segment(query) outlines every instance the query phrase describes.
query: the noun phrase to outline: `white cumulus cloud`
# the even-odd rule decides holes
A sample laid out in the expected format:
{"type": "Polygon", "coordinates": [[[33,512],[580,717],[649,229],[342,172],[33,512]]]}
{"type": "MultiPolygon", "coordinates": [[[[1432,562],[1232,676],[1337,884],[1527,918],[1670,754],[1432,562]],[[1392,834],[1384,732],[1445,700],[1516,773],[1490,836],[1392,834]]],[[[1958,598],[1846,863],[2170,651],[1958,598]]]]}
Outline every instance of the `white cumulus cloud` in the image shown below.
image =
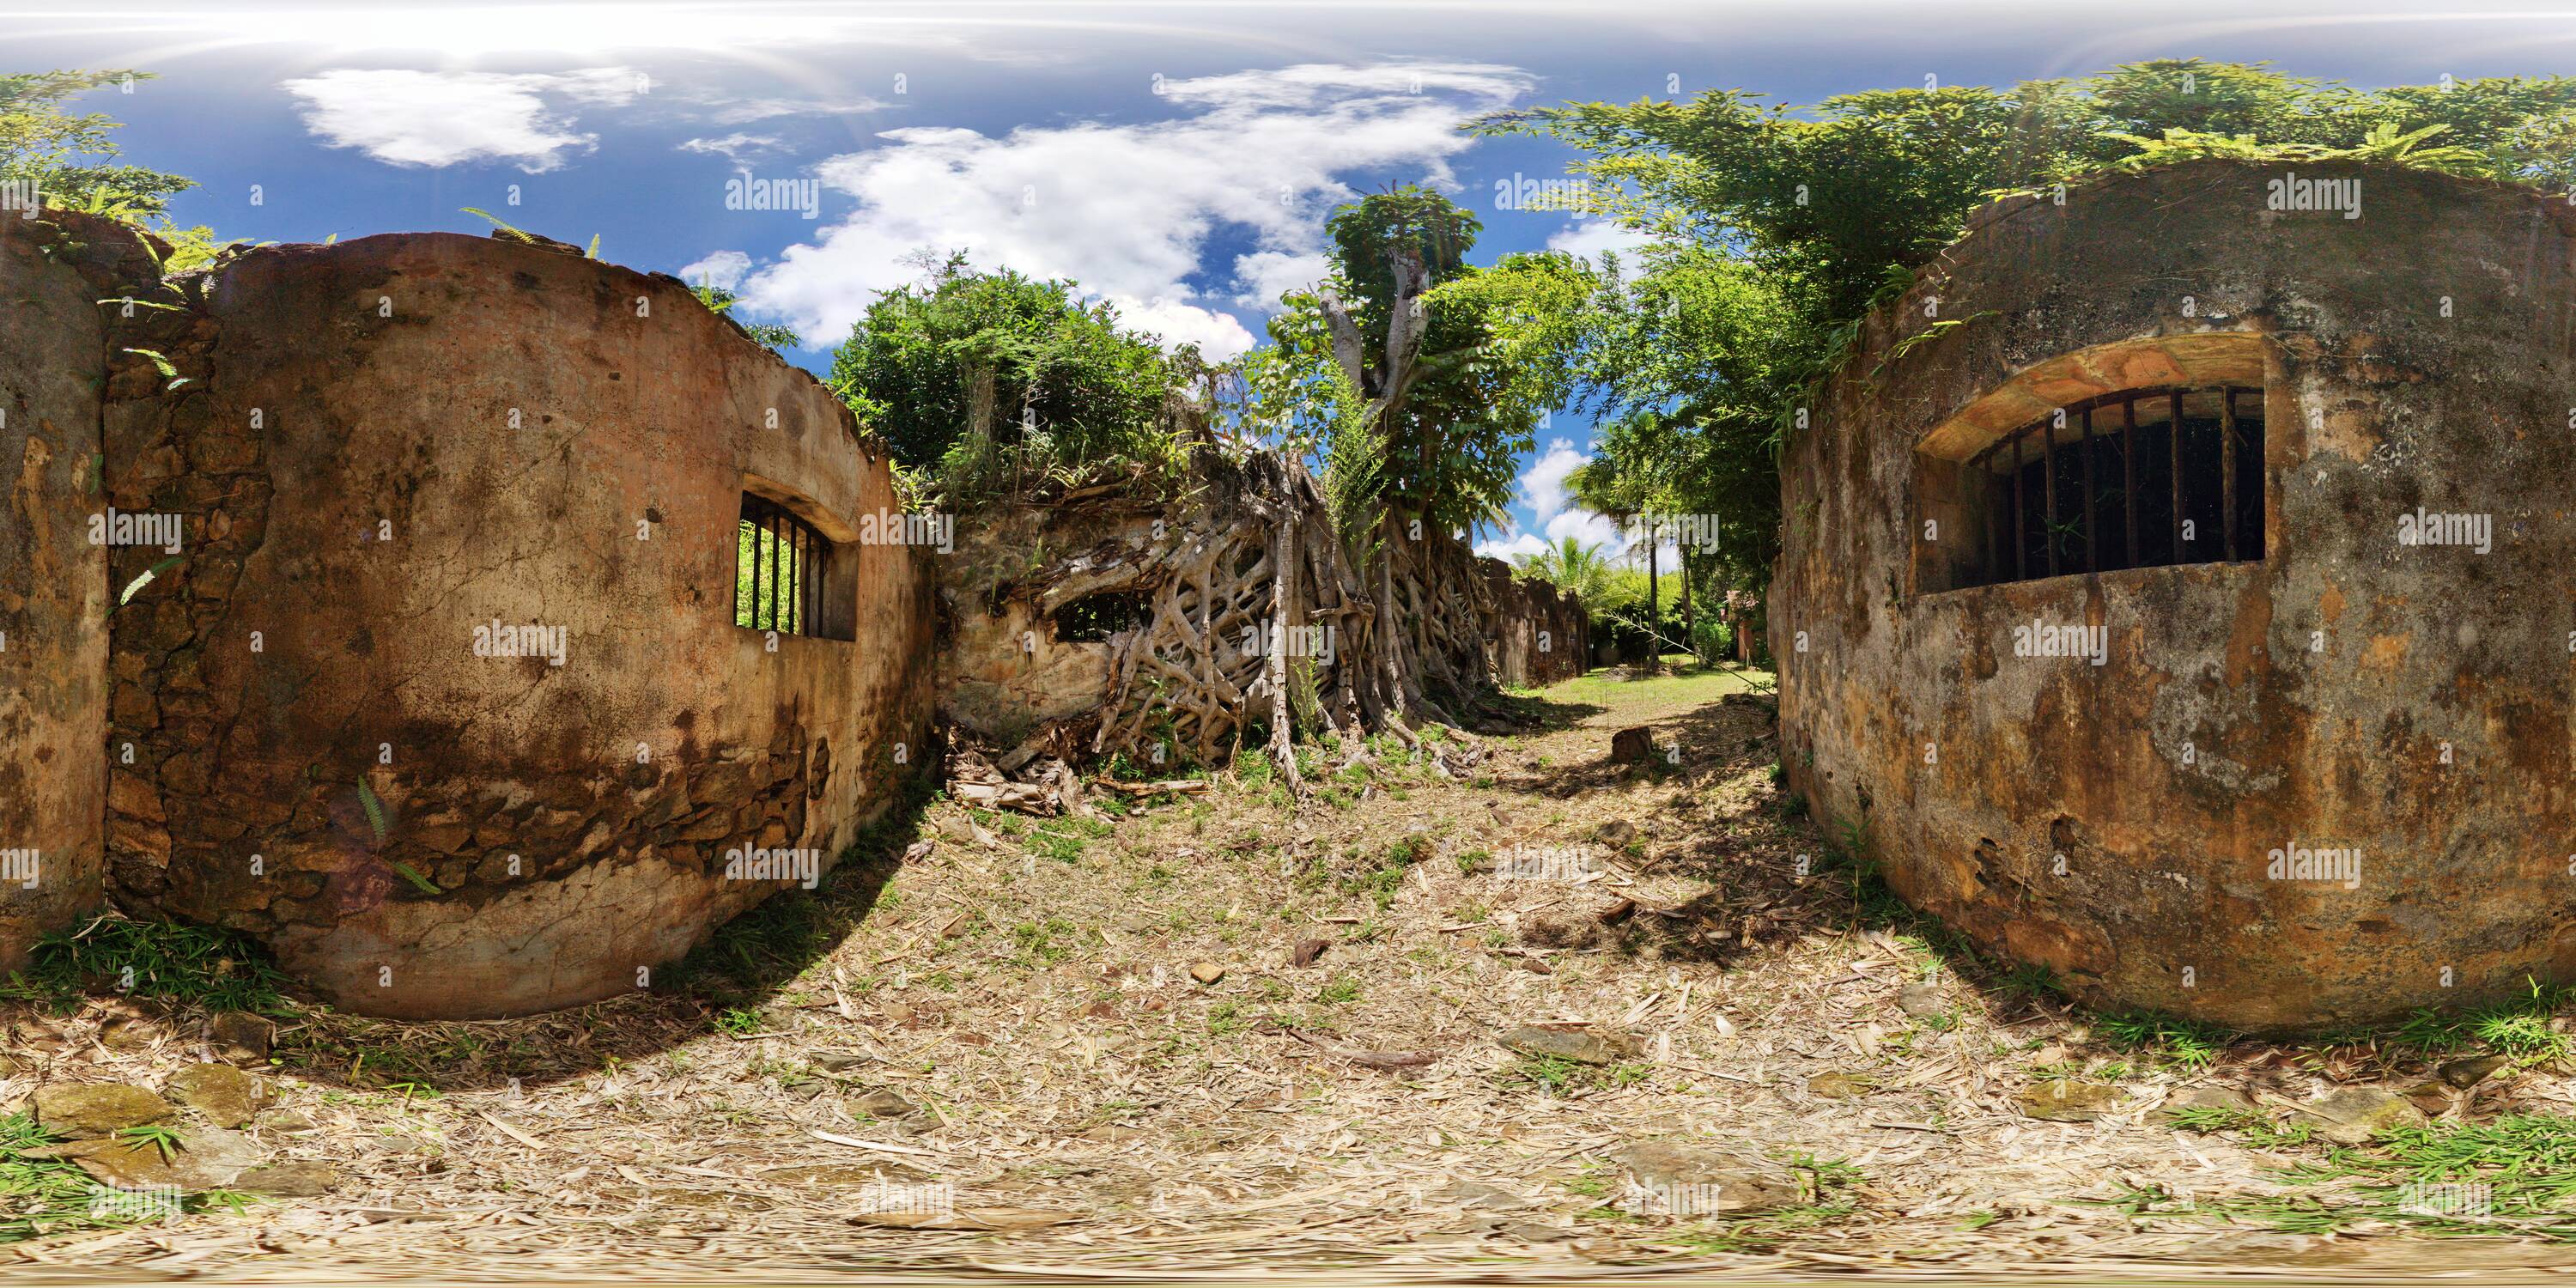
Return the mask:
{"type": "Polygon", "coordinates": [[[681,268],[676,276],[694,286],[703,283],[720,290],[734,291],[750,273],[753,264],[749,255],[739,251],[719,250],[681,268]]]}
{"type": "Polygon", "coordinates": [[[1535,521],[1544,524],[1565,510],[1569,504],[1565,488],[1565,478],[1589,459],[1587,454],[1577,450],[1569,439],[1551,440],[1545,453],[1536,458],[1519,478],[1519,486],[1524,502],[1530,506],[1535,521]]]}
{"type": "Polygon", "coordinates": [[[1547,249],[1567,252],[1597,262],[1602,251],[1616,252],[1624,263],[1631,261],[1646,247],[1654,244],[1655,238],[1614,221],[1595,219],[1576,223],[1549,236],[1547,249]]]}
{"type": "Polygon", "coordinates": [[[1456,63],[1390,63],[1367,66],[1315,64],[1163,82],[1162,96],[1179,114],[1167,120],[1122,124],[1092,122],[1021,128],[996,137],[961,128],[928,126],[886,131],[880,147],[827,159],[816,171],[826,184],[857,198],[854,213],[812,243],[794,246],[745,282],[746,306],[824,337],[845,332],[878,292],[917,279],[906,257],[919,250],[965,250],[979,267],[1072,279],[1170,341],[1197,341],[1214,358],[1251,348],[1251,332],[1217,308],[1313,280],[1321,264],[1322,216],[1355,193],[1343,177],[1414,167],[1431,182],[1449,182],[1447,161],[1474,142],[1456,128],[1464,117],[1507,105],[1533,85],[1526,73],[1504,66],[1456,63]],[[1203,255],[1219,229],[1246,233],[1253,249],[1228,266],[1235,278],[1223,290],[1191,285],[1209,278],[1203,255]]]}
{"type": "Polygon", "coordinates": [[[331,146],[359,149],[378,161],[399,166],[441,167],[484,160],[508,162],[531,174],[558,169],[570,155],[593,149],[597,136],[579,131],[562,104],[623,105],[648,90],[651,81],[638,71],[616,66],[555,74],[515,74],[374,69],[337,69],[282,84],[297,100],[307,129],[331,146]]]}

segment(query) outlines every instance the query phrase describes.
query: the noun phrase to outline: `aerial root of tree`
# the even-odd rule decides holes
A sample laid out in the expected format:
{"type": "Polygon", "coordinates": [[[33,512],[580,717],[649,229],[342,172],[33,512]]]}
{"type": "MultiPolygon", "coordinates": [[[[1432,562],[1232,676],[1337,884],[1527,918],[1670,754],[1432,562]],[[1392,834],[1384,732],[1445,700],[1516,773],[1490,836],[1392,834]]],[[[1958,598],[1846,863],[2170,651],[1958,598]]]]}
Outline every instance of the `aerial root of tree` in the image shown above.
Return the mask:
{"type": "Polygon", "coordinates": [[[1481,753],[1448,705],[1490,686],[1478,615],[1496,611],[1467,546],[1442,534],[1423,542],[1391,529],[1376,547],[1371,570],[1353,566],[1311,476],[1302,466],[1265,452],[1248,459],[1205,508],[1206,521],[1181,526],[1144,561],[1134,585],[1152,590],[1143,625],[1111,637],[1111,688],[1087,751],[1097,758],[1123,753],[1138,766],[1231,764],[1258,727],[1261,751],[1300,797],[1309,790],[1295,752],[1299,735],[1333,741],[1344,765],[1368,762],[1367,735],[1387,732],[1447,773],[1481,753]],[[1420,727],[1441,725],[1457,752],[1426,746],[1420,727]]]}

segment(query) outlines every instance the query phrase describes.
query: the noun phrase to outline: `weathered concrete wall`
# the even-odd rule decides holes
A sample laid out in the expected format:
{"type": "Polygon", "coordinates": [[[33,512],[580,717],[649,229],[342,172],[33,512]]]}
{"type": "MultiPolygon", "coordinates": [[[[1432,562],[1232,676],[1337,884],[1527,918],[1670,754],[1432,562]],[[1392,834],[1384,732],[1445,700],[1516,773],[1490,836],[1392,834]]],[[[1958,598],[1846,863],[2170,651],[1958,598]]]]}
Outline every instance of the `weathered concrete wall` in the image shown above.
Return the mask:
{"type": "Polygon", "coordinates": [[[108,590],[103,548],[89,542],[88,520],[104,503],[95,485],[104,344],[98,294],[16,212],[0,217],[0,470],[6,470],[6,498],[0,498],[0,974],[19,968],[36,937],[101,904],[106,773],[100,752],[105,711],[108,590]]]}
{"type": "MultiPolygon", "coordinates": [[[[1218,696],[1257,723],[1268,720],[1269,704],[1240,673],[1247,631],[1264,632],[1274,611],[1266,578],[1250,594],[1235,579],[1271,558],[1266,546],[1281,513],[1301,513],[1300,540],[1333,541],[1321,500],[1300,464],[1271,455],[1235,460],[1208,450],[1195,457],[1181,500],[1169,503],[1138,488],[1098,489],[1072,498],[985,507],[957,521],[953,553],[938,560],[944,631],[938,685],[942,718],[998,751],[1014,749],[1084,757],[1104,704],[1119,701],[1124,719],[1137,720],[1136,702],[1172,707],[1218,696]],[[1215,680],[1202,695],[1120,687],[1118,642],[1069,638],[1058,614],[1102,594],[1131,597],[1149,617],[1158,593],[1202,571],[1218,607],[1176,613],[1193,641],[1214,636],[1215,680]]],[[[1588,643],[1587,617],[1574,597],[1542,582],[1517,580],[1501,560],[1482,559],[1452,534],[1429,531],[1407,545],[1397,573],[1398,617],[1416,641],[1429,680],[1443,669],[1477,684],[1542,685],[1583,673],[1588,643]]],[[[1358,632],[1374,629],[1374,600],[1347,607],[1303,573],[1297,589],[1315,626],[1301,640],[1319,691],[1330,691],[1358,632]]],[[[1136,684],[1156,685],[1150,664],[1136,684]]],[[[1167,723],[1148,710],[1145,725],[1167,723]]]]}
{"type": "MultiPolygon", "coordinates": [[[[828,391],[697,304],[681,283],[535,247],[441,233],[256,250],[180,286],[181,306],[117,322],[107,348],[150,347],[181,373],[177,388],[148,360],[117,354],[104,412],[108,497],[119,509],[181,516],[187,548],[114,615],[109,852],[112,891],[128,910],[241,927],[344,1008],[401,1016],[502,1015],[630,991],[730,916],[792,883],[727,875],[728,851],[811,850],[819,875],[921,762],[928,715],[929,569],[916,548],[861,543],[862,517],[899,508],[883,460],[828,391]],[[824,622],[852,639],[773,636],[733,626],[737,520],[745,490],[781,500],[837,543],[824,622]],[[561,662],[491,649],[494,627],[560,630],[561,662]]],[[[144,548],[113,553],[117,585],[167,558],[144,548]]]]}
{"type": "Polygon", "coordinates": [[[1589,655],[1588,617],[1576,597],[1541,579],[1517,577],[1508,563],[1488,557],[1476,559],[1476,569],[1485,579],[1492,610],[1487,619],[1486,652],[1497,683],[1520,688],[1541,687],[1584,675],[1589,655]]]}
{"type": "Polygon", "coordinates": [[[2380,1020],[2421,1005],[2476,1003],[2576,969],[2569,686],[2576,627],[2576,456],[2569,427],[2576,321],[2576,208],[2526,190],[2394,168],[2205,162],[2099,182],[2054,203],[2022,199],[1990,206],[1910,294],[1874,319],[1784,467],[1785,545],[1771,601],[1788,772],[1821,817],[1858,821],[1899,892],[2013,959],[2052,966],[2079,997],[2266,1029],[2380,1020]],[[1915,493],[1921,459],[1964,460],[2000,430],[2097,392],[2165,383],[2256,382],[2265,384],[2264,532],[2260,561],[2137,569],[1927,594],[1916,580],[1927,500],[1915,493]],[[2397,519],[2419,508],[2492,516],[2492,551],[2400,545],[2397,519]],[[2108,627],[2106,661],[2015,656],[2013,628],[2036,620],[2108,627]],[[2270,182],[2299,177],[2360,180],[2361,216],[2267,208],[2270,182]],[[2272,879],[2273,850],[2358,849],[2358,882],[2272,879]],[[1890,360],[1932,301],[1956,327],[1890,360]]]}

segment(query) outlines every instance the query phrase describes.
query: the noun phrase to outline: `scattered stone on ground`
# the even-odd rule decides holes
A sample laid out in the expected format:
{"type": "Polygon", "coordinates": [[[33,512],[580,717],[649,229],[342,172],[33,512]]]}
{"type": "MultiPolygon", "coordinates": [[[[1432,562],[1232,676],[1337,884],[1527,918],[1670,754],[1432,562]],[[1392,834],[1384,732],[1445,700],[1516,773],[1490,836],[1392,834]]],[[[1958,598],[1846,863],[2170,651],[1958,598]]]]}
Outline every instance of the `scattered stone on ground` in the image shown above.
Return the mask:
{"type": "Polygon", "coordinates": [[[2203,1086],[2185,1090],[2171,1097],[2156,1110],[2154,1120],[2171,1126],[2185,1111],[2196,1109],[2235,1111],[2253,1111],[2257,1106],[2250,1096],[2236,1088],[2217,1086],[2203,1086]]]}
{"type": "Polygon", "coordinates": [[[2023,1089],[2014,1098],[2026,1116],[2053,1121],[2078,1122],[2094,1121],[2113,1111],[2125,1097],[2124,1089],[2113,1084],[2052,1078],[2023,1089]]]}
{"type": "Polygon", "coordinates": [[[1198,983],[1203,986],[1213,985],[1221,980],[1226,973],[1226,968],[1216,963],[1208,961],[1201,961],[1190,967],[1190,975],[1198,983]]]}
{"type": "Polygon", "coordinates": [[[1908,985],[1900,992],[1898,1000],[1899,1009],[1908,1016],[1917,1019],[1933,1019],[1947,1014],[1947,1005],[1940,986],[1927,981],[1908,985]]]}
{"type": "Polygon", "coordinates": [[[2465,1089],[2476,1085],[2512,1063],[2512,1057],[2504,1054],[2486,1054],[2447,1062],[2439,1066],[2438,1074],[2441,1081],[2451,1087],[2465,1089]]]}
{"type": "Polygon", "coordinates": [[[37,1088],[34,1099],[36,1122],[56,1136],[77,1140],[106,1137],[125,1129],[164,1121],[175,1115],[177,1109],[155,1093],[141,1087],[111,1083],[86,1084],[54,1083],[37,1088]]]}
{"type": "Polygon", "coordinates": [[[1607,1066],[1634,1052],[1634,1042],[1623,1042],[1602,1032],[1589,1029],[1564,1030],[1522,1025],[1505,1032],[1498,1039],[1501,1045],[1524,1056],[1556,1058],[1593,1066],[1607,1066]]]}
{"type": "Polygon", "coordinates": [[[264,1017],[247,1012],[229,1011],[216,1014],[209,1023],[209,1038],[222,1058],[236,1062],[266,1062],[272,1053],[274,1025],[264,1017]]]}
{"type": "Polygon", "coordinates": [[[1714,1149],[1691,1142],[1656,1140],[1632,1143],[1612,1155],[1629,1169],[1634,1185],[1628,1196],[1643,1213],[1681,1216],[1755,1213],[1776,1210],[1802,1201],[1801,1186],[1780,1167],[1753,1154],[1714,1149]]]}
{"type": "Polygon", "coordinates": [[[100,1183],[132,1189],[165,1186],[191,1193],[230,1188],[243,1173],[262,1161],[263,1150],[247,1135],[218,1128],[193,1126],[170,1129],[171,1138],[95,1139],[64,1147],[64,1153],[100,1183]]]}
{"type": "Polygon", "coordinates": [[[1870,1079],[1839,1071],[1829,1070],[1809,1077],[1806,1085],[1809,1093],[1825,1099],[1843,1100],[1865,1095],[1874,1084],[1870,1079]]]}
{"type": "Polygon", "coordinates": [[[327,1164],[314,1161],[285,1161],[247,1169],[232,1182],[232,1188],[278,1198],[305,1198],[321,1196],[335,1188],[339,1182],[339,1172],[327,1164]]]}
{"type": "Polygon", "coordinates": [[[2421,1110],[2401,1096],[2379,1087],[2342,1087],[2299,1109],[2296,1119],[2309,1123],[2320,1137],[2344,1145],[2362,1145],[2385,1130],[2421,1125],[2427,1120],[2421,1110]]]}
{"type": "Polygon", "coordinates": [[[1658,756],[1651,729],[1645,726],[1633,726],[1615,731],[1611,741],[1609,759],[1614,763],[1642,764],[1655,762],[1658,756]]]}
{"type": "Polygon", "coordinates": [[[170,1076],[163,1089],[168,1099],[196,1111],[212,1124],[222,1128],[237,1128],[251,1122],[268,1097],[261,1079],[225,1064],[195,1064],[185,1066],[170,1076]]]}

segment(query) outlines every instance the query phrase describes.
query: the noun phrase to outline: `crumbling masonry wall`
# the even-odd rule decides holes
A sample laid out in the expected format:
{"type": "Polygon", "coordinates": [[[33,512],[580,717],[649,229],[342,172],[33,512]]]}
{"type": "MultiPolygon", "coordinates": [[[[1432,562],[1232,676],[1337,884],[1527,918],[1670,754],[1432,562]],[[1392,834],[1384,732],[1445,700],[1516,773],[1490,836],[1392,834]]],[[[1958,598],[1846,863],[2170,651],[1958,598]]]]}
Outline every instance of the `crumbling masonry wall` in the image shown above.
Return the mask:
{"type": "MultiPolygon", "coordinates": [[[[957,521],[952,552],[938,562],[944,631],[938,686],[943,720],[998,753],[1008,773],[1041,756],[1080,761],[1123,751],[1150,773],[1158,743],[1168,763],[1226,763],[1240,747],[1246,726],[1269,721],[1262,655],[1279,612],[1274,539],[1295,515],[1298,608],[1284,643],[1301,667],[1292,681],[1292,706],[1333,688],[1338,667],[1363,664],[1359,649],[1374,628],[1375,602],[1366,587],[1323,582],[1313,546],[1334,539],[1320,496],[1302,465],[1270,452],[1238,459],[1202,450],[1176,500],[1139,486],[1096,488],[1083,495],[988,506],[957,521]],[[1078,639],[1066,621],[1094,616],[1105,603],[1132,615],[1118,627],[1078,639]]],[[[1582,674],[1588,654],[1588,619],[1573,595],[1523,577],[1446,534],[1426,531],[1399,563],[1397,628],[1411,632],[1435,681],[1448,687],[1536,686],[1582,674]]]]}
{"type": "Polygon", "coordinates": [[[96,477],[105,348],[96,294],[76,270],[47,258],[13,211],[0,219],[0,468],[7,472],[5,501],[0,501],[0,861],[0,973],[18,969],[37,935],[73,920],[100,904],[106,773],[103,758],[108,595],[103,549],[85,542],[85,524],[99,504],[96,477]]]}
{"type": "Polygon", "coordinates": [[[2265,1030],[2384,1020],[2422,1005],[2470,1005],[2576,970],[2576,784],[2570,784],[2571,663],[2576,663],[2576,430],[2576,208],[2530,190],[2394,167],[2211,162],[2177,166],[1987,207],[1906,296],[1875,316],[1784,463],[1784,542],[1770,612],[1788,776],[1832,834],[1854,825],[1898,892],[2012,960],[2049,966],[2078,997],[2265,1030]],[[2010,427],[2106,390],[2220,383],[2263,387],[2262,550],[2234,562],[2141,568],[1936,591],[1928,579],[1950,558],[1923,521],[1968,522],[1930,484],[2010,427]],[[2491,549],[2401,544],[2399,520],[2422,510],[2491,518],[2491,549]],[[2014,630],[2037,622],[2107,629],[2103,660],[2017,655],[2014,630]],[[2358,218],[2275,201],[2282,180],[2358,180],[2358,218]],[[2295,850],[2358,852],[2353,879],[2313,879],[2272,861],[2295,850]]]}
{"type": "Polygon", "coordinates": [[[112,226],[50,213],[43,248],[87,276],[95,299],[133,294],[147,307],[93,309],[105,322],[104,503],[124,512],[180,515],[184,548],[114,547],[104,585],[145,580],[110,618],[107,852],[111,892],[130,912],[237,926],[267,942],[285,967],[349,1010],[401,1016],[499,1015],[566,1005],[640,987],[725,919],[789,884],[727,856],[799,850],[824,867],[897,796],[928,731],[929,568],[917,548],[861,542],[861,517],[900,508],[884,460],[830,393],[697,304],[684,285],[538,246],[433,233],[255,250],[163,290],[139,242],[112,226]],[[822,639],[735,627],[736,526],[746,491],[777,500],[835,542],[822,639]],[[529,624],[562,631],[562,661],[476,645],[529,624]]]}

